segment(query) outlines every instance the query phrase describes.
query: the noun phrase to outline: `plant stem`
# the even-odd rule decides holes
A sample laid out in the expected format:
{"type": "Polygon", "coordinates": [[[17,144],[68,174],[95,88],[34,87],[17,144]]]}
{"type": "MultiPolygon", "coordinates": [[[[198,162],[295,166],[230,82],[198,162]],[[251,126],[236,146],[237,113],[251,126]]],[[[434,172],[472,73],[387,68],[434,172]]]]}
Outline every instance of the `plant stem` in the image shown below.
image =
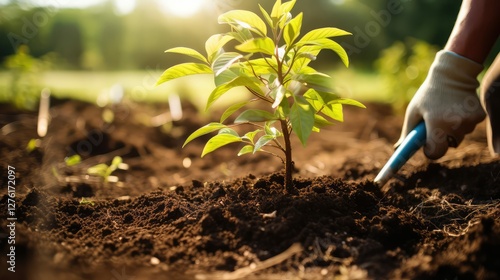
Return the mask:
{"type": "Polygon", "coordinates": [[[290,137],[290,132],[288,128],[288,125],[286,120],[280,120],[281,125],[285,143],[285,186],[288,191],[291,191],[293,187],[293,182],[292,173],[293,169],[292,152],[290,137]]]}

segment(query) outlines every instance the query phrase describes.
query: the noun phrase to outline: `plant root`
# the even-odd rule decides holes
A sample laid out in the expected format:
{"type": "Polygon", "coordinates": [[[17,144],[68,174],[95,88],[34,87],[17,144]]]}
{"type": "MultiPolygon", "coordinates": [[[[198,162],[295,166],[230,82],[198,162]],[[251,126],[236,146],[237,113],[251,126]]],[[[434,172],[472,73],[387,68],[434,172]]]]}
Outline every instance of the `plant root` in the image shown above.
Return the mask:
{"type": "Polygon", "coordinates": [[[254,273],[274,266],[283,262],[293,256],[303,251],[302,245],[298,243],[295,243],[285,251],[277,255],[259,263],[250,265],[250,266],[238,269],[232,272],[217,272],[210,274],[197,274],[194,279],[203,280],[210,280],[214,279],[221,280],[233,280],[242,279],[249,276],[254,273]]]}
{"type": "Polygon", "coordinates": [[[500,200],[492,200],[487,203],[473,204],[472,200],[469,200],[464,203],[456,203],[448,201],[447,199],[438,192],[433,192],[428,198],[413,208],[411,212],[433,224],[437,228],[435,232],[442,232],[447,235],[453,237],[457,237],[465,235],[474,225],[480,223],[481,217],[492,212],[498,211],[500,208],[500,200]]]}

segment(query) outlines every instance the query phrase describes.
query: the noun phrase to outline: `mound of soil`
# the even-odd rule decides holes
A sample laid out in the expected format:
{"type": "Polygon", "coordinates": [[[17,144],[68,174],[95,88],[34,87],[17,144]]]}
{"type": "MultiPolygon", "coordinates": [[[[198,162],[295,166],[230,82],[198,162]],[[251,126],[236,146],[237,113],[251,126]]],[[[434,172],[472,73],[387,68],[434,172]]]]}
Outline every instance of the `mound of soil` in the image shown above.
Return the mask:
{"type": "Polygon", "coordinates": [[[184,103],[184,117],[179,121],[157,123],[168,110],[166,106],[126,103],[105,109],[74,101],[58,101],[52,107],[50,129],[34,151],[26,151],[27,142],[36,138],[37,114],[20,112],[3,105],[0,114],[0,165],[2,171],[0,201],[0,247],[1,279],[269,279],[500,279],[500,219],[500,160],[488,156],[483,123],[459,146],[437,161],[429,161],[419,151],[382,190],[373,184],[373,179],[392,153],[392,145],[398,138],[403,117],[393,114],[389,106],[369,103],[367,110],[345,107],[345,123],[313,135],[305,148],[294,138],[295,192],[287,192],[284,187],[281,160],[265,154],[236,157],[237,146],[227,147],[199,159],[207,135],[181,149],[183,142],[192,131],[211,121],[211,117],[201,118],[193,106],[184,103]],[[86,169],[99,163],[110,163],[114,156],[121,156],[129,168],[113,172],[119,182],[104,183],[100,178],[87,175],[86,169]],[[82,162],[74,166],[66,166],[65,158],[75,154],[82,155],[82,162]],[[8,170],[15,167],[15,188],[10,188],[8,170]],[[12,247],[15,254],[15,272],[8,271],[12,266],[12,247]]]}

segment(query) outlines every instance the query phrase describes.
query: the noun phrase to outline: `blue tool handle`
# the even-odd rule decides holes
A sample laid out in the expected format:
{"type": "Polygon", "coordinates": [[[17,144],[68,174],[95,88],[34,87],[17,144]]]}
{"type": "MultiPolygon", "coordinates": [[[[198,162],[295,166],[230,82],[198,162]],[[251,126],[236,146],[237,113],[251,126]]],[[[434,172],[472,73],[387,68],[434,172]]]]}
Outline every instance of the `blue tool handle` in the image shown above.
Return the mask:
{"type": "Polygon", "coordinates": [[[414,154],[417,150],[425,144],[426,136],[426,130],[425,123],[421,122],[406,136],[404,140],[396,150],[389,160],[387,164],[395,171],[399,170],[414,154]]]}
{"type": "Polygon", "coordinates": [[[407,135],[403,141],[399,146],[386,164],[375,179],[374,182],[381,186],[385,185],[386,182],[412,157],[417,150],[421,148],[425,144],[426,136],[426,130],[425,123],[421,122],[407,135]]]}

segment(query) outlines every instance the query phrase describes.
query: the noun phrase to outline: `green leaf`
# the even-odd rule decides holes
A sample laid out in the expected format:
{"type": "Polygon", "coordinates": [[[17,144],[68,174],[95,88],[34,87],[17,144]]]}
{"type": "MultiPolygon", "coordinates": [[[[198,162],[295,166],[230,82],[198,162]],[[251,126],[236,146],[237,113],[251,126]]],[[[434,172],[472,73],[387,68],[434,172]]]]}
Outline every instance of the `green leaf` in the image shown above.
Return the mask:
{"type": "Polygon", "coordinates": [[[254,38],[254,37],[251,31],[248,29],[243,28],[238,26],[239,27],[233,28],[233,32],[230,32],[226,33],[226,35],[231,37],[240,43],[242,43],[248,40],[250,40],[254,38]]]}
{"type": "Polygon", "coordinates": [[[313,107],[316,112],[320,112],[326,116],[336,121],[343,122],[343,118],[342,105],[340,104],[328,104],[340,98],[336,95],[331,93],[325,92],[319,92],[313,89],[309,89],[304,95],[304,97],[313,107]]]}
{"type": "Polygon", "coordinates": [[[276,24],[279,20],[281,17],[281,0],[277,0],[273,6],[271,14],[271,18],[272,18],[274,24],[276,24]]]}
{"type": "Polygon", "coordinates": [[[334,123],[331,122],[327,120],[323,117],[321,115],[315,114],[315,117],[314,126],[318,128],[318,129],[324,127],[333,125],[334,123]]]}
{"type": "Polygon", "coordinates": [[[283,13],[279,21],[278,25],[280,29],[284,29],[285,25],[291,21],[292,19],[292,14],[290,13],[283,13]]]}
{"type": "Polygon", "coordinates": [[[182,77],[190,75],[199,74],[208,74],[212,73],[212,69],[205,64],[193,63],[182,63],[184,64],[179,64],[171,67],[164,71],[156,83],[157,86],[168,81],[182,77]]]}
{"type": "Polygon", "coordinates": [[[331,104],[336,100],[340,99],[340,97],[336,94],[330,92],[322,91],[315,91],[318,96],[320,96],[323,101],[324,104],[331,104]]]}
{"type": "Polygon", "coordinates": [[[320,111],[321,107],[327,105],[327,102],[325,102],[321,95],[315,90],[311,88],[306,91],[303,96],[316,110],[316,111],[320,111]],[[316,103],[317,103],[318,106],[314,105],[313,102],[316,103]]]}
{"type": "Polygon", "coordinates": [[[203,157],[207,154],[214,151],[215,150],[226,145],[237,142],[242,142],[242,140],[240,137],[230,134],[218,134],[210,139],[205,146],[202,152],[201,158],[202,157],[203,157]]]}
{"type": "Polygon", "coordinates": [[[247,145],[245,146],[239,151],[238,156],[245,155],[243,154],[248,154],[253,152],[253,146],[251,145],[247,145]]]}
{"type": "Polygon", "coordinates": [[[205,49],[207,54],[208,62],[211,63],[219,53],[223,51],[223,47],[230,41],[234,39],[234,37],[232,36],[219,34],[215,34],[210,37],[205,43],[205,49]]]}
{"type": "Polygon", "coordinates": [[[260,10],[265,20],[269,26],[273,27],[273,22],[270,15],[269,14],[259,3],[258,5],[260,10]]]}
{"type": "Polygon", "coordinates": [[[250,103],[250,101],[243,101],[241,102],[240,102],[230,106],[230,107],[225,110],[225,111],[222,115],[220,121],[220,123],[222,123],[235,112],[237,111],[246,105],[250,103]]]}
{"type": "Polygon", "coordinates": [[[355,100],[346,98],[339,98],[334,100],[328,103],[331,104],[339,104],[350,105],[359,107],[364,108],[366,108],[367,107],[363,104],[355,100]]]}
{"type": "Polygon", "coordinates": [[[271,135],[265,135],[261,137],[260,137],[258,141],[255,144],[255,145],[253,149],[253,153],[257,152],[258,151],[263,147],[276,138],[275,136],[271,135]]]}
{"type": "Polygon", "coordinates": [[[305,58],[311,61],[313,61],[317,59],[317,54],[310,52],[301,52],[296,56],[299,58],[305,58]]]}
{"type": "Polygon", "coordinates": [[[283,3],[280,7],[280,11],[281,15],[289,13],[293,8],[296,2],[296,0],[291,0],[291,1],[283,3]]]}
{"type": "Polygon", "coordinates": [[[234,122],[234,123],[239,124],[237,123],[256,122],[263,122],[271,120],[276,119],[274,115],[271,113],[267,111],[256,109],[250,109],[245,111],[238,116],[234,122]]]}
{"type": "Polygon", "coordinates": [[[212,65],[212,69],[215,75],[216,76],[220,75],[223,72],[228,69],[237,61],[243,57],[244,56],[240,54],[235,52],[227,52],[220,55],[213,61],[212,65]]]}
{"type": "Polygon", "coordinates": [[[260,59],[255,59],[251,60],[241,63],[242,67],[252,75],[253,75],[254,71],[257,75],[266,75],[274,73],[276,73],[277,69],[278,69],[278,65],[275,59],[263,58],[258,58],[260,59]]]}
{"type": "Polygon", "coordinates": [[[214,82],[216,87],[218,87],[224,84],[230,83],[231,82],[240,76],[240,68],[238,67],[231,67],[231,68],[224,71],[218,75],[214,77],[214,82]]]}
{"type": "Polygon", "coordinates": [[[200,128],[195,131],[187,138],[182,147],[183,147],[190,142],[195,139],[199,137],[210,133],[227,127],[227,126],[221,123],[218,123],[212,122],[200,128]]]}
{"type": "Polygon", "coordinates": [[[245,135],[241,138],[246,139],[252,143],[254,143],[254,139],[257,134],[263,131],[259,129],[258,130],[252,131],[245,134],[245,135]]]}
{"type": "Polygon", "coordinates": [[[293,79],[301,83],[305,83],[307,87],[315,89],[319,91],[327,91],[331,90],[331,86],[332,82],[331,77],[328,76],[328,75],[317,72],[316,73],[306,74],[300,74],[293,77],[293,79]]]}
{"type": "Polygon", "coordinates": [[[195,50],[190,48],[182,47],[177,47],[173,48],[165,50],[165,53],[174,53],[183,54],[192,57],[208,64],[208,62],[207,60],[202,54],[195,50]]]}
{"type": "Polygon", "coordinates": [[[304,35],[298,43],[302,43],[310,41],[314,41],[319,39],[323,39],[333,37],[343,36],[348,35],[352,35],[352,33],[336,28],[328,27],[324,27],[326,28],[321,28],[313,30],[304,35]]]}
{"type": "Polygon", "coordinates": [[[296,73],[302,72],[305,67],[313,60],[317,60],[316,59],[321,50],[321,47],[317,46],[302,46],[299,51],[295,60],[295,62],[292,68],[292,70],[296,73]]]}
{"type": "Polygon", "coordinates": [[[329,49],[333,51],[338,54],[345,66],[348,67],[349,65],[349,60],[348,55],[344,48],[341,45],[334,41],[329,39],[323,38],[324,39],[319,39],[307,41],[301,41],[296,44],[299,45],[315,45],[321,47],[321,49],[329,49]]]}
{"type": "Polygon", "coordinates": [[[78,164],[81,163],[81,156],[77,154],[71,156],[70,157],[66,157],[65,160],[66,166],[73,166],[78,164]]]}
{"type": "Polygon", "coordinates": [[[284,98],[280,104],[276,109],[275,114],[276,114],[278,119],[283,119],[283,120],[289,117],[290,110],[290,106],[289,102],[287,98],[284,98]]]}
{"type": "Polygon", "coordinates": [[[220,24],[225,23],[227,24],[240,26],[246,29],[249,29],[253,31],[262,36],[267,36],[267,28],[265,23],[259,16],[252,12],[244,10],[231,10],[219,16],[218,21],[220,24]]]}
{"type": "Polygon", "coordinates": [[[341,122],[345,121],[344,120],[343,113],[343,108],[342,104],[331,104],[328,106],[328,110],[323,110],[322,113],[334,120],[341,122]]]}
{"type": "Polygon", "coordinates": [[[338,105],[347,105],[356,106],[362,108],[366,108],[365,105],[355,100],[347,98],[342,98],[335,94],[329,92],[325,92],[319,91],[316,93],[321,97],[325,104],[329,105],[329,106],[337,104],[338,105]]]}
{"type": "Polygon", "coordinates": [[[344,121],[343,114],[343,109],[342,104],[331,104],[329,105],[325,105],[319,108],[318,110],[322,110],[320,112],[331,119],[339,122],[343,122],[344,121]]]}
{"type": "Polygon", "coordinates": [[[230,134],[235,136],[240,137],[238,133],[233,129],[228,127],[227,127],[225,128],[224,128],[220,130],[219,130],[218,134],[230,134]]]}
{"type": "Polygon", "coordinates": [[[290,118],[293,130],[298,137],[302,144],[305,146],[314,126],[315,117],[314,119],[315,113],[306,99],[301,96],[297,96],[295,101],[292,106],[290,112],[290,118]]]}
{"type": "MultiPolygon", "coordinates": [[[[302,68],[300,72],[302,74],[315,74],[320,73],[313,68],[308,66],[306,66],[302,68]]],[[[322,74],[325,75],[327,74],[322,74]]]]}
{"type": "Polygon", "coordinates": [[[279,130],[272,126],[272,124],[276,121],[268,121],[270,122],[266,122],[265,127],[265,133],[268,135],[274,136],[276,138],[282,136],[282,134],[279,130]]]}
{"type": "Polygon", "coordinates": [[[270,55],[274,55],[275,50],[275,46],[273,40],[267,37],[266,37],[264,38],[260,38],[252,39],[248,40],[237,46],[235,47],[240,51],[250,53],[262,53],[270,55]]]}
{"type": "Polygon", "coordinates": [[[273,105],[272,103],[272,108],[277,108],[285,97],[286,89],[283,85],[279,85],[279,86],[271,91],[270,96],[274,98],[275,99],[273,105]]]}
{"type": "Polygon", "coordinates": [[[244,86],[249,88],[260,94],[263,94],[259,86],[258,87],[258,82],[257,78],[244,76],[239,76],[235,78],[235,79],[228,83],[218,86],[213,90],[208,99],[206,107],[206,110],[211,107],[212,104],[228,91],[233,88],[241,86],[244,86]]]}
{"type": "Polygon", "coordinates": [[[113,159],[111,164],[106,171],[105,177],[107,177],[111,175],[111,173],[115,171],[122,162],[123,164],[123,159],[119,156],[115,156],[113,159]]]}
{"type": "Polygon", "coordinates": [[[118,167],[122,162],[123,164],[123,159],[119,156],[115,156],[112,161],[111,166],[111,167],[115,167],[118,168],[118,167]]]}
{"type": "Polygon", "coordinates": [[[287,25],[285,25],[283,37],[289,49],[298,37],[300,34],[301,26],[302,28],[303,13],[299,13],[296,17],[291,20],[287,25]]]}
{"type": "Polygon", "coordinates": [[[279,8],[279,26],[282,30],[284,28],[285,24],[287,24],[292,18],[291,11],[293,8],[296,2],[296,0],[293,0],[291,1],[280,4],[282,5],[279,8]]]}

